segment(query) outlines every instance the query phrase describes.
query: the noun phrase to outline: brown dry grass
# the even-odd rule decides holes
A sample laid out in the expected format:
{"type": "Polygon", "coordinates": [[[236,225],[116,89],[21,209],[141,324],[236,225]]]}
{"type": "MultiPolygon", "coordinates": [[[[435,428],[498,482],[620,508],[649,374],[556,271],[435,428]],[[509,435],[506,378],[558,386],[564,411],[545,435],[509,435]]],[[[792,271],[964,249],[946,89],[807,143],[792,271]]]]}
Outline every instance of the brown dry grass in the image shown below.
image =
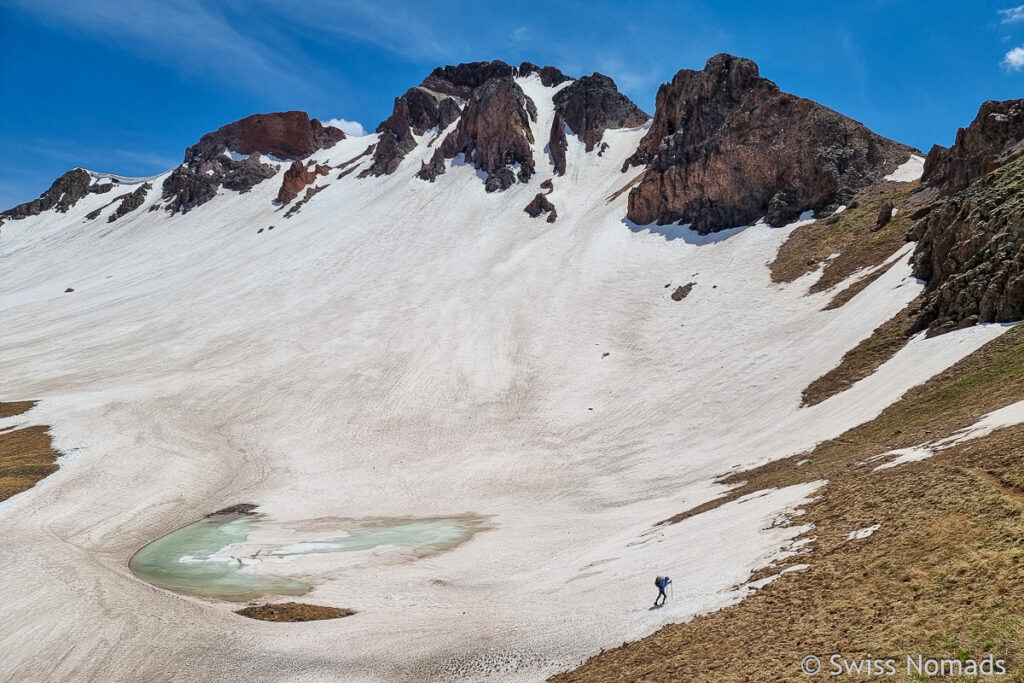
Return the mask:
{"type": "Polygon", "coordinates": [[[36,401],[20,401],[16,402],[0,402],[0,419],[13,416],[19,415],[29,410],[36,405],[36,401]]]}
{"type": "Polygon", "coordinates": [[[281,622],[298,622],[331,619],[346,617],[356,613],[355,610],[291,602],[285,603],[271,603],[255,606],[250,606],[235,612],[240,615],[259,620],[281,622]]]}
{"type": "MultiPolygon", "coordinates": [[[[843,212],[796,229],[782,246],[770,267],[773,282],[791,282],[817,268],[819,263],[826,262],[821,278],[811,288],[811,293],[823,291],[838,284],[857,271],[880,264],[905,244],[905,234],[911,223],[908,198],[918,186],[917,182],[904,184],[886,183],[869,189],[857,197],[858,206],[843,212]],[[881,204],[888,198],[899,211],[885,227],[875,232],[870,232],[876,221],[881,204]],[[839,254],[836,258],[829,260],[833,254],[839,254]]],[[[845,295],[848,301],[859,289],[845,295]]],[[[860,288],[868,283],[854,283],[860,288]]]]}
{"type": "MultiPolygon", "coordinates": [[[[811,554],[790,560],[808,562],[811,568],[782,577],[738,605],[679,625],[672,625],[643,640],[597,655],[577,670],[554,677],[555,681],[767,681],[808,680],[797,668],[804,654],[891,657],[920,653],[927,657],[986,657],[989,653],[1006,660],[1009,674],[1000,680],[1024,681],[1024,513],[1024,426],[1012,427],[944,451],[927,460],[873,473],[863,460],[888,450],[938,439],[975,422],[982,414],[1024,398],[1024,326],[1018,326],[930,381],[914,389],[872,421],[818,446],[814,451],[729,477],[729,483],[744,484],[717,504],[752,491],[819,479],[830,481],[799,521],[815,525],[811,554]],[[878,523],[882,527],[866,540],[846,540],[846,533],[878,523]],[[811,462],[798,468],[795,463],[806,458],[811,462]]],[[[887,680],[920,680],[903,674],[887,680]]],[[[936,677],[930,680],[974,680],[936,677]]]]}
{"type": "Polygon", "coordinates": [[[33,486],[40,480],[58,470],[58,465],[54,462],[59,454],[52,447],[47,426],[33,426],[0,433],[0,502],[33,486]]]}

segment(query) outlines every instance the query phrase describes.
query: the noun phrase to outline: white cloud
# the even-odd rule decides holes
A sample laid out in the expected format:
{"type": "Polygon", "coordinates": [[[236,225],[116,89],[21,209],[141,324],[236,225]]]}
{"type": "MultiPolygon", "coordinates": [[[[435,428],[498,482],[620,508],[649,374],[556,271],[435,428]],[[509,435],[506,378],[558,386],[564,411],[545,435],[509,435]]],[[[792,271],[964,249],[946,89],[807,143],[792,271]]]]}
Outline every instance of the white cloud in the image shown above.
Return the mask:
{"type": "Polygon", "coordinates": [[[341,118],[333,118],[321,122],[326,126],[331,126],[339,128],[348,136],[353,137],[361,137],[367,134],[361,122],[356,121],[352,121],[341,118]]]}
{"type": "Polygon", "coordinates": [[[1002,62],[1003,66],[1014,71],[1024,68],[1024,46],[1019,46],[1007,52],[1002,62]]]}
{"type": "Polygon", "coordinates": [[[998,10],[998,13],[1003,16],[1002,23],[1011,23],[1024,21],[1024,4],[1016,7],[1000,10],[998,10]]]}

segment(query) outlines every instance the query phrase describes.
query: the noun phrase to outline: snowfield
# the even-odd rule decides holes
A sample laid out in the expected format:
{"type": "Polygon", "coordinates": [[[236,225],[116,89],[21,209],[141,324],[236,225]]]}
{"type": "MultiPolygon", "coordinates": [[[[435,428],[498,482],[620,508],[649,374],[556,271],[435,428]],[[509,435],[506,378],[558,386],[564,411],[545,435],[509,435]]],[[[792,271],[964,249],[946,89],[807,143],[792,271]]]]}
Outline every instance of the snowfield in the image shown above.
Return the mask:
{"type": "MultiPolygon", "coordinates": [[[[771,283],[767,266],[792,230],[761,224],[702,237],[686,229],[625,224],[626,194],[606,200],[634,176],[618,172],[645,130],[606,131],[609,150],[599,157],[570,136],[566,176],[553,178],[557,223],[530,218],[522,211],[552,172],[545,149],[555,91],[532,77],[519,81],[540,111],[534,130],[538,177],[490,195],[473,167],[453,165],[432,184],[413,177],[434,149],[420,145],[391,177],[317,179],[325,188],[288,220],[274,204],[281,174],[241,196],[230,191],[183,216],[147,210],[159,199],[160,175],[142,207],[113,223],[83,218],[115,195],[89,195],[67,212],[5,223],[0,238],[0,350],[5,364],[0,400],[41,399],[35,410],[0,424],[51,424],[62,467],[35,487],[0,504],[5,581],[0,669],[3,679],[261,680],[540,680],[601,650],[743,599],[750,572],[801,551],[799,510],[824,482],[760,492],[670,526],[656,523],[725,493],[715,477],[803,451],[873,417],[904,393],[1002,333],[1004,326],[980,326],[929,339],[916,337],[871,377],[814,407],[800,408],[801,391],[920,292],[904,252],[847,305],[822,312],[833,292],[807,293],[816,273],[784,286],[771,283]],[[276,625],[235,616],[237,605],[180,596],[144,583],[127,569],[138,548],[215,510],[248,501],[282,528],[324,518],[482,516],[490,527],[454,549],[426,556],[407,550],[371,551],[341,561],[326,553],[295,560],[295,577],[316,584],[304,602],[353,608],[357,616],[332,621],[276,625]],[[651,610],[656,573],[672,576],[675,595],[663,609],[651,610]],[[693,281],[690,295],[677,303],[668,295],[693,281]]],[[[347,139],[312,158],[337,165],[361,153],[373,138],[347,139]]],[[[280,573],[282,563],[256,562],[244,571],[280,573]]]]}

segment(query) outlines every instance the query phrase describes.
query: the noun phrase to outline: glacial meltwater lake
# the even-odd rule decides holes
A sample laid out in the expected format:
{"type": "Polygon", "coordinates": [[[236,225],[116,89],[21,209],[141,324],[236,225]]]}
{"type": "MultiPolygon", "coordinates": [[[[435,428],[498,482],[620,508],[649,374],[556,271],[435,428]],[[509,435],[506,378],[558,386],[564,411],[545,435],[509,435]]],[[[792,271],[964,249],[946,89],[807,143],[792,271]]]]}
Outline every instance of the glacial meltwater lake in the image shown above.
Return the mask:
{"type": "Polygon", "coordinates": [[[214,514],[165,535],[143,547],[130,559],[129,568],[138,577],[154,585],[177,593],[234,601],[244,601],[265,595],[302,595],[312,588],[312,583],[246,569],[261,562],[261,558],[280,559],[317,554],[367,551],[379,548],[422,548],[426,551],[439,551],[452,548],[467,540],[483,527],[481,518],[473,516],[422,519],[360,520],[336,520],[329,531],[322,522],[315,525],[319,532],[294,532],[294,542],[278,543],[255,548],[247,542],[252,531],[274,523],[262,515],[244,514],[214,514]]]}

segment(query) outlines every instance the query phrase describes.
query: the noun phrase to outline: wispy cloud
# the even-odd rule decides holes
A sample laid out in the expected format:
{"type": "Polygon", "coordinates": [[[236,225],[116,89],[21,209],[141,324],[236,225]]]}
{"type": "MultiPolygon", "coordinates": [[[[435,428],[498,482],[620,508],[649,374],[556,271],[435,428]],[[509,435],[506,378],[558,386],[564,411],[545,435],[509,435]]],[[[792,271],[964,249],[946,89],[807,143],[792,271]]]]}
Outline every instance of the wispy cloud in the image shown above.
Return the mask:
{"type": "Polygon", "coordinates": [[[12,4],[43,22],[75,34],[83,34],[133,52],[144,59],[163,64],[189,75],[216,79],[255,89],[264,88],[271,83],[276,87],[302,87],[302,82],[275,51],[260,41],[249,31],[239,31],[229,17],[200,0],[134,0],[130,4],[117,0],[91,0],[86,7],[76,0],[12,0],[12,4]]]}
{"type": "Polygon", "coordinates": [[[1024,4],[1016,7],[1006,9],[998,10],[998,13],[1003,17],[1001,23],[1012,23],[1024,21],[1024,4]]]}
{"type": "Polygon", "coordinates": [[[1002,65],[1006,68],[1013,71],[1021,70],[1024,66],[1024,46],[1020,46],[1012,49],[1006,53],[1002,62],[1002,65]]]}

